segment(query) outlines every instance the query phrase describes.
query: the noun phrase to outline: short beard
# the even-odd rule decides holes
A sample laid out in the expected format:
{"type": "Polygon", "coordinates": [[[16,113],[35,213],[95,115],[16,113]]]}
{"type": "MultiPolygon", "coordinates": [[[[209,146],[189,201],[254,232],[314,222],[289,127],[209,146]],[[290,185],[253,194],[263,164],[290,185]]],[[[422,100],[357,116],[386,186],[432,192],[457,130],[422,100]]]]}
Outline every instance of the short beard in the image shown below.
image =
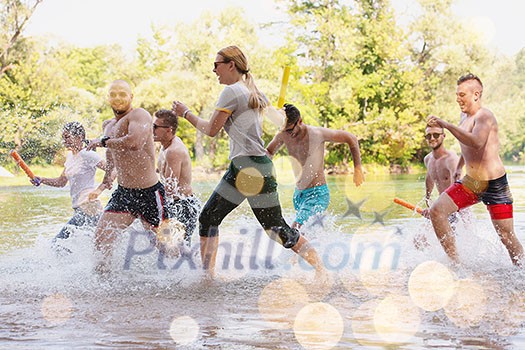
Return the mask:
{"type": "Polygon", "coordinates": [[[121,115],[125,113],[127,111],[123,110],[117,110],[113,108],[112,109],[115,115],[121,115]]]}
{"type": "Polygon", "coordinates": [[[431,148],[434,150],[436,150],[440,148],[443,144],[443,142],[440,143],[434,147],[431,148]]]}

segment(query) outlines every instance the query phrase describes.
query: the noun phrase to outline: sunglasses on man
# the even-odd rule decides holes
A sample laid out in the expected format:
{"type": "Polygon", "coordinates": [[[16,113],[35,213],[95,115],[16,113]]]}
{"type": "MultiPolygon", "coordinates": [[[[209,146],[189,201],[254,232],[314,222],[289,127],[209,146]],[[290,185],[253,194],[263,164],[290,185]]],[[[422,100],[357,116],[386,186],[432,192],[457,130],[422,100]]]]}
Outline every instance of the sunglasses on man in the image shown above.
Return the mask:
{"type": "Polygon", "coordinates": [[[426,134],[425,137],[426,140],[431,140],[432,138],[437,139],[442,135],[444,134],[442,133],[428,133],[430,134],[426,134]]]}

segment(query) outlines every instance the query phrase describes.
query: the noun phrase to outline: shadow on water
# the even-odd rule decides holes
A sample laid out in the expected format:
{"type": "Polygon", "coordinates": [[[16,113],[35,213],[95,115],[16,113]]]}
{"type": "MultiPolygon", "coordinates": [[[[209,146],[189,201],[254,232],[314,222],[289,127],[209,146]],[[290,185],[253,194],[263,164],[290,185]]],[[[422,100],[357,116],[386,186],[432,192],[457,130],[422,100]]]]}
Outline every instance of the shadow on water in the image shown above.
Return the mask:
{"type": "MultiPolygon", "coordinates": [[[[307,264],[268,239],[245,204],[229,216],[221,227],[221,241],[217,261],[217,279],[211,283],[202,282],[198,237],[193,237],[192,252],[183,257],[159,259],[157,251],[151,248],[146,234],[137,223],[119,237],[112,261],[113,273],[104,279],[93,273],[94,262],[92,232],[77,230],[65,244],[73,253],[58,257],[50,248],[50,240],[71,214],[67,191],[24,188],[0,190],[0,213],[3,217],[0,262],[0,345],[12,349],[42,348],[207,349],[331,349],[398,347],[408,349],[435,348],[519,348],[524,346],[525,297],[524,272],[514,268],[491,225],[483,206],[475,207],[457,227],[458,250],[464,264],[461,268],[452,268],[440,247],[428,221],[408,210],[391,203],[394,196],[415,203],[421,202],[425,180],[417,176],[367,178],[367,185],[357,189],[342,177],[329,177],[332,199],[327,215],[313,219],[303,231],[317,250],[329,273],[329,278],[318,282],[307,264]],[[413,240],[423,235],[428,245],[419,250],[414,247],[413,240]]],[[[522,194],[525,187],[525,173],[515,173],[510,180],[516,202],[516,226],[522,242],[525,223],[522,194]]],[[[280,186],[280,195],[287,220],[293,220],[291,201],[293,186],[280,186]]],[[[213,184],[196,184],[196,191],[204,200],[213,188],[213,184]]]]}

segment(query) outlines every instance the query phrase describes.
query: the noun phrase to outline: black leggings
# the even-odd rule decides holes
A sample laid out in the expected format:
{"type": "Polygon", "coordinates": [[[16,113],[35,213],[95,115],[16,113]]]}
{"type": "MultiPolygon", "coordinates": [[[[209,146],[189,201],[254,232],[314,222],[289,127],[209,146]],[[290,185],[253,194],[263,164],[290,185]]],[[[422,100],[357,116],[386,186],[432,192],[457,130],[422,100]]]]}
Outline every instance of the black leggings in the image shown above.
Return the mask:
{"type": "Polygon", "coordinates": [[[271,159],[266,156],[239,156],[232,160],[227,171],[205,205],[199,217],[200,228],[199,233],[201,237],[212,237],[218,235],[218,227],[226,216],[246,199],[247,199],[254,214],[259,222],[271,238],[288,248],[295,246],[300,236],[298,230],[291,228],[283,218],[278,196],[274,168],[271,159]]]}

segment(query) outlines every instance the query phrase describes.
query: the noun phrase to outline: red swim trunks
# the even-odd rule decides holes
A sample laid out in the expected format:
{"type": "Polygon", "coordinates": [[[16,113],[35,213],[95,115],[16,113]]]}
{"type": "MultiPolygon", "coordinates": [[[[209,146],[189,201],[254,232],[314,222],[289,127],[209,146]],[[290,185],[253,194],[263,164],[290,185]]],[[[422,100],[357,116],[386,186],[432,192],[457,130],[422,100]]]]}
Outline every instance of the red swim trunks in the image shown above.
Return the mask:
{"type": "Polygon", "coordinates": [[[506,175],[494,180],[484,181],[475,180],[467,175],[463,179],[456,182],[449,187],[445,191],[457,206],[460,209],[467,207],[482,201],[486,205],[492,220],[499,220],[513,218],[513,201],[506,175]]]}

